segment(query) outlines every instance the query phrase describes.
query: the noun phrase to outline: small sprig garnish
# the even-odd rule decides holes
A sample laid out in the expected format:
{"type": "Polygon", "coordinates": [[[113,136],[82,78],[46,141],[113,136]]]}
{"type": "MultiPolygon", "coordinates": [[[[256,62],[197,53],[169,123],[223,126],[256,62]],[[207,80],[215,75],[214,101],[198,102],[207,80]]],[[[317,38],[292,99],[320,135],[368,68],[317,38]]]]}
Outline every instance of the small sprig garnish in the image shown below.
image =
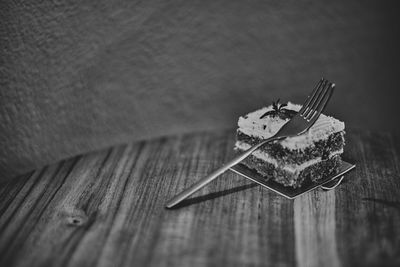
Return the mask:
{"type": "Polygon", "coordinates": [[[287,103],[283,104],[281,104],[279,103],[280,99],[279,99],[275,102],[274,100],[272,103],[273,110],[271,110],[263,114],[260,118],[261,119],[267,116],[276,117],[278,117],[285,120],[286,119],[290,119],[297,113],[296,111],[285,108],[286,106],[287,108],[287,103]]]}

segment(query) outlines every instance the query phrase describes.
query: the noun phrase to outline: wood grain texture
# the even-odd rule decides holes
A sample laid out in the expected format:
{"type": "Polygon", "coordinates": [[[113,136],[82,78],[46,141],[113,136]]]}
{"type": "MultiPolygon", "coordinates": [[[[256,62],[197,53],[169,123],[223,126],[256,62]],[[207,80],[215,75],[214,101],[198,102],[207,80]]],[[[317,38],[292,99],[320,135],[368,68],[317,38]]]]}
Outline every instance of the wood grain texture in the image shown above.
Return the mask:
{"type": "Polygon", "coordinates": [[[356,170],[347,175],[345,182],[334,191],[316,190],[291,201],[249,182],[230,172],[226,173],[175,209],[169,210],[164,208],[166,201],[189,184],[204,176],[233,156],[234,130],[183,135],[118,146],[69,159],[22,176],[0,187],[0,266],[398,266],[400,262],[400,135],[351,131],[347,135],[346,157],[357,164],[356,170]]]}
{"type": "Polygon", "coordinates": [[[279,98],[301,103],[319,78],[323,76],[335,82],[338,88],[328,108],[351,125],[367,128],[400,128],[397,122],[398,80],[400,65],[400,30],[398,0],[377,1],[257,1],[219,0],[215,1],[105,0],[30,1],[12,0],[0,0],[0,181],[69,157],[118,144],[185,132],[193,132],[206,129],[221,129],[235,125],[237,117],[279,98]]]}

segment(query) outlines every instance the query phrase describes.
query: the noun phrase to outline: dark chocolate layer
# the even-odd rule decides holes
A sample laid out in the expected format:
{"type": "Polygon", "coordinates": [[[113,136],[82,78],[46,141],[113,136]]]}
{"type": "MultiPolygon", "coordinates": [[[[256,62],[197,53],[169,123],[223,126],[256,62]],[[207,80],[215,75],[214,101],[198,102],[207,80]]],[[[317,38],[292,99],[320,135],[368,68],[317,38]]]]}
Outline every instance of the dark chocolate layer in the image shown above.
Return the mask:
{"type": "Polygon", "coordinates": [[[341,161],[340,154],[312,165],[306,168],[297,174],[289,172],[283,169],[277,168],[272,164],[266,162],[251,155],[241,162],[248,167],[255,170],[267,179],[272,179],[277,182],[285,186],[289,186],[294,188],[301,187],[301,184],[305,181],[310,180],[314,182],[327,176],[332,175],[338,173],[341,161]]]}
{"type": "MultiPolygon", "coordinates": [[[[272,157],[282,162],[289,164],[300,164],[306,161],[316,158],[320,157],[324,160],[328,158],[331,153],[339,150],[343,148],[345,144],[344,137],[344,131],[332,134],[326,139],[317,141],[312,146],[308,147],[303,150],[291,150],[282,146],[279,142],[271,142],[258,149],[267,153],[272,157]]],[[[237,140],[252,145],[254,145],[263,141],[259,138],[249,136],[237,130],[237,140]]]]}

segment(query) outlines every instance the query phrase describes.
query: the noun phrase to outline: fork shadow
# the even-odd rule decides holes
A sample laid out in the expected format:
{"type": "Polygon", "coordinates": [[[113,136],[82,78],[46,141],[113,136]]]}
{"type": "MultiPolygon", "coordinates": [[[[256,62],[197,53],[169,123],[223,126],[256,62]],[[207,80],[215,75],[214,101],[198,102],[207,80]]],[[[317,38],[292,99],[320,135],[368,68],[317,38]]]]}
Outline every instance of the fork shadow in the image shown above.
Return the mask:
{"type": "Polygon", "coordinates": [[[173,207],[168,209],[177,209],[195,204],[209,200],[211,200],[217,198],[234,193],[245,190],[255,187],[260,185],[255,183],[251,183],[251,184],[244,185],[217,192],[213,192],[205,195],[191,198],[183,200],[182,202],[173,207]]]}

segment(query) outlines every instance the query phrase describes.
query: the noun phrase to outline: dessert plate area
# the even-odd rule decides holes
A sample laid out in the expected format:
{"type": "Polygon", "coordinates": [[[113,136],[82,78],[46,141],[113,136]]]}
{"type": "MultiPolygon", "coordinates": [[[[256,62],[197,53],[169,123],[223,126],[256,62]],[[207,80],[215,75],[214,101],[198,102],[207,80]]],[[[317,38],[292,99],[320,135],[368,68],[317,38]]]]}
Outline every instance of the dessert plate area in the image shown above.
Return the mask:
{"type": "Polygon", "coordinates": [[[345,174],[354,169],[356,165],[350,163],[346,161],[342,161],[339,173],[334,175],[323,178],[316,182],[307,181],[303,183],[300,188],[294,188],[286,187],[276,182],[271,179],[267,179],[259,174],[254,170],[250,169],[242,164],[238,164],[230,168],[230,170],[242,176],[243,177],[252,181],[289,199],[293,199],[301,195],[320,187],[326,190],[334,189],[338,185],[340,184],[345,174]]]}

